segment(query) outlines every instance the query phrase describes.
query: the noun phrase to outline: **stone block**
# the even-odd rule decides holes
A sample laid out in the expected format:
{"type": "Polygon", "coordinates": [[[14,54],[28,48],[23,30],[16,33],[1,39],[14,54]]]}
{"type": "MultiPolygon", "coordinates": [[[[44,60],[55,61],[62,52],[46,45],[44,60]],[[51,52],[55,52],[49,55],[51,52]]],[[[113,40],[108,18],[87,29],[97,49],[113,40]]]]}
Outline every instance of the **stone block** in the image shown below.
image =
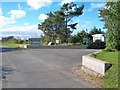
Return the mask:
{"type": "Polygon", "coordinates": [[[105,75],[105,71],[110,67],[111,67],[111,64],[105,61],[100,60],[89,56],[90,55],[84,55],[86,56],[82,56],[82,66],[83,66],[94,71],[103,75],[105,75]]]}

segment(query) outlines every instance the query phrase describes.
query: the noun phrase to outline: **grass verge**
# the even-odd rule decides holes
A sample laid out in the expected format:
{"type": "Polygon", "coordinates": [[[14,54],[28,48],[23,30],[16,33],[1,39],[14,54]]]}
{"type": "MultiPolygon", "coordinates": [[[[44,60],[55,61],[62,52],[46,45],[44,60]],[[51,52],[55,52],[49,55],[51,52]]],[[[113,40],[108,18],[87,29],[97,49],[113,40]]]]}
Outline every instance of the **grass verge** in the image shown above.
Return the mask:
{"type": "Polygon", "coordinates": [[[120,52],[120,51],[110,52],[104,51],[104,50],[98,53],[90,55],[92,56],[92,57],[106,61],[112,64],[112,67],[107,71],[106,71],[104,80],[103,81],[100,85],[100,87],[107,88],[118,88],[118,58],[119,60],[118,55],[120,52]]]}
{"type": "Polygon", "coordinates": [[[20,44],[11,44],[5,43],[1,45],[6,46],[8,46],[12,48],[19,48],[20,44]]]}

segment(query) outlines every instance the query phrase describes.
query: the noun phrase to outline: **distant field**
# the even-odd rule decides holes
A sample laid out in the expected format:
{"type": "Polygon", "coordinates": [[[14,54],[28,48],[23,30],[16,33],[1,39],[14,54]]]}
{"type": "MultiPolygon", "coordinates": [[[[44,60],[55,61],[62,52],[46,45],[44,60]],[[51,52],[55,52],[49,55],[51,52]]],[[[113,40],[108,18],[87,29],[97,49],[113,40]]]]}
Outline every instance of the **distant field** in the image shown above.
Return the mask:
{"type": "Polygon", "coordinates": [[[25,42],[21,44],[16,43],[16,40],[14,39],[10,39],[5,41],[0,41],[0,44],[3,46],[8,46],[14,48],[19,48],[20,45],[25,45],[25,42]]]}
{"type": "Polygon", "coordinates": [[[118,54],[120,54],[120,51],[112,52],[103,51],[94,55],[92,55],[92,57],[96,57],[95,58],[103,60],[108,62],[112,64],[112,66],[106,73],[105,79],[104,80],[102,84],[101,83],[101,87],[106,88],[118,88],[118,61],[119,57],[118,59],[118,54]]]}

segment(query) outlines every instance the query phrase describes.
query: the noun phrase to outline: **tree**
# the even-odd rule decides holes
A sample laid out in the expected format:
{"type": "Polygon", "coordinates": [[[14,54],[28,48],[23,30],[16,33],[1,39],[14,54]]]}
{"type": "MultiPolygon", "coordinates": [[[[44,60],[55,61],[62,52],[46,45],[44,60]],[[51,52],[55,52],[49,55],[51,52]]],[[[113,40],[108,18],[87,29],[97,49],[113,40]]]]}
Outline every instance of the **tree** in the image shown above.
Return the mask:
{"type": "Polygon", "coordinates": [[[91,45],[92,42],[93,44],[93,40],[92,35],[95,34],[104,34],[104,32],[99,28],[95,27],[92,29],[91,30],[88,34],[87,32],[87,28],[85,32],[85,30],[83,30],[78,33],[76,34],[78,35],[74,35],[72,38],[72,42],[75,43],[86,44],[87,46],[91,45]]]}
{"type": "Polygon", "coordinates": [[[104,33],[100,28],[94,27],[93,26],[93,30],[92,28],[89,34],[91,35],[96,34],[104,34],[104,33]]]}
{"type": "Polygon", "coordinates": [[[41,26],[39,23],[38,25],[38,29],[41,29],[44,33],[44,38],[47,43],[51,41],[54,42],[57,37],[61,37],[60,36],[60,33],[62,36],[62,31],[64,27],[64,18],[60,16],[59,12],[60,14],[60,11],[57,11],[52,13],[51,11],[48,15],[47,13],[48,17],[44,22],[42,22],[41,26]],[[59,33],[59,36],[58,35],[59,33]]]}
{"type": "Polygon", "coordinates": [[[86,37],[87,33],[83,30],[82,31],[77,34],[77,35],[79,38],[79,42],[82,44],[86,44],[86,37]]]}
{"type": "Polygon", "coordinates": [[[77,35],[73,35],[75,36],[72,36],[72,43],[78,43],[79,41],[79,37],[77,35]]]}
{"type": "Polygon", "coordinates": [[[87,33],[83,30],[79,32],[79,34],[78,32],[76,36],[75,34],[72,38],[72,42],[75,43],[86,44],[86,37],[87,33]]]}
{"type": "Polygon", "coordinates": [[[67,3],[62,6],[60,10],[61,11],[61,15],[65,18],[65,31],[66,41],[67,43],[67,38],[69,38],[71,34],[72,33],[73,33],[73,30],[76,29],[76,25],[79,23],[69,24],[67,23],[71,23],[69,22],[73,19],[72,18],[77,16],[77,17],[81,15],[82,15],[83,11],[82,11],[84,7],[84,5],[83,5],[79,7],[77,7],[77,5],[72,2],[71,3],[67,3]],[[71,28],[72,30],[72,31],[70,30],[71,28]]]}
{"type": "Polygon", "coordinates": [[[89,40],[92,40],[93,39],[92,35],[97,34],[105,34],[105,32],[101,30],[101,29],[94,26],[91,30],[88,35],[89,40]]]}
{"type": "Polygon", "coordinates": [[[117,2],[107,2],[106,7],[107,8],[102,8],[104,9],[100,10],[100,19],[101,17],[103,22],[104,20],[105,24],[105,27],[103,27],[108,29],[107,34],[107,48],[109,49],[113,49],[120,50],[120,27],[119,29],[120,23],[120,1],[117,2]]]}
{"type": "Polygon", "coordinates": [[[77,23],[73,23],[68,25],[73,17],[81,15],[83,13],[82,11],[84,7],[84,5],[80,6],[82,7],[77,7],[77,5],[72,3],[66,3],[68,4],[64,4],[61,8],[61,9],[55,12],[51,12],[47,14],[48,16],[48,17],[43,23],[39,24],[38,25],[38,29],[41,29],[44,33],[45,37],[43,38],[47,38],[46,41],[47,42],[51,41],[54,42],[55,42],[56,37],[57,38],[61,40],[63,42],[68,42],[68,39],[71,35],[74,29],[76,29],[76,27],[77,23]]]}

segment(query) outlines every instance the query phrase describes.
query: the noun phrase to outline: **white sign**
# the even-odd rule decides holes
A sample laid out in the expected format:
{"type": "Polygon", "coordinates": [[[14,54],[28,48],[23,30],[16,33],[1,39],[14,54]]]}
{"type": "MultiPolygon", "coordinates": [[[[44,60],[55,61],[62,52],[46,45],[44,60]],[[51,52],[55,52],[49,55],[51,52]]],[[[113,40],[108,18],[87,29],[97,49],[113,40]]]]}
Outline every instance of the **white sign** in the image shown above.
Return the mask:
{"type": "Polygon", "coordinates": [[[59,40],[56,40],[56,43],[59,43],[59,40]]]}

